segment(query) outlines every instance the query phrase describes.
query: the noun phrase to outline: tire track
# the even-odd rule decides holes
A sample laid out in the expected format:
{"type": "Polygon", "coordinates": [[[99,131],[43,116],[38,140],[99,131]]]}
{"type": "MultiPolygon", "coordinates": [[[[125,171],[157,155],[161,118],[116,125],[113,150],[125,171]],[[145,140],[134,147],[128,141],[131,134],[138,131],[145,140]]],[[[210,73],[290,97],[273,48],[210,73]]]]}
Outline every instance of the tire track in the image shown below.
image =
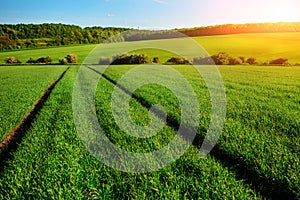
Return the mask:
{"type": "MultiPolygon", "coordinates": [[[[249,184],[252,189],[258,194],[262,196],[267,199],[298,199],[297,193],[290,187],[288,182],[281,180],[277,179],[271,180],[261,174],[255,170],[258,167],[254,163],[250,163],[246,160],[244,160],[243,155],[235,154],[230,153],[220,145],[216,144],[212,151],[211,150],[210,155],[220,162],[224,168],[226,168],[237,176],[237,181],[242,180],[249,184]]],[[[151,108],[151,105],[145,98],[137,96],[123,86],[119,84],[115,80],[91,67],[85,66],[89,69],[95,72],[120,89],[128,95],[132,95],[133,100],[134,99],[147,109],[151,108]]],[[[203,133],[207,132],[200,127],[200,129],[193,142],[193,146],[200,147],[204,139],[203,133]]],[[[167,115],[167,120],[166,125],[172,128],[178,132],[179,124],[171,115],[170,119],[167,115]]],[[[161,119],[160,110],[156,110],[152,113],[161,119]]],[[[191,128],[185,127],[187,132],[191,128]]]]}
{"type": "Polygon", "coordinates": [[[71,67],[68,67],[58,78],[49,84],[49,85],[35,102],[30,111],[25,115],[20,123],[7,134],[8,135],[0,144],[0,153],[4,153],[2,151],[3,149],[8,150],[10,145],[11,146],[17,142],[17,141],[21,141],[23,136],[25,135],[21,133],[24,132],[31,126],[31,124],[36,117],[51,93],[55,86],[64,76],[69,69],[71,67]]]}

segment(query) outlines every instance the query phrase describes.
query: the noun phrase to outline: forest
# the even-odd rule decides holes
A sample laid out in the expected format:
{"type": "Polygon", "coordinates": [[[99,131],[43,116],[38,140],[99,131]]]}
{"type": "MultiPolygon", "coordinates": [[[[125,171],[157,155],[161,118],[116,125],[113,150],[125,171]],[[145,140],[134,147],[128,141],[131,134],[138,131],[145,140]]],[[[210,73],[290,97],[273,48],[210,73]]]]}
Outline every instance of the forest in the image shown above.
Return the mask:
{"type": "Polygon", "coordinates": [[[191,37],[196,36],[201,36],[222,35],[234,34],[251,33],[268,33],[289,32],[300,32],[300,22],[281,22],[277,23],[259,23],[237,24],[230,24],[211,26],[202,27],[186,29],[179,29],[178,31],[182,33],[191,37]]]}
{"type": "Polygon", "coordinates": [[[14,25],[6,24],[0,24],[0,50],[22,49],[31,48],[39,48],[55,46],[86,44],[96,44],[106,42],[114,42],[131,41],[176,38],[186,35],[191,37],[198,36],[227,35],[225,34],[257,33],[286,32],[300,32],[300,25],[299,21],[294,23],[266,23],[244,24],[230,24],[211,26],[184,29],[164,30],[151,31],[147,30],[139,30],[127,28],[107,27],[88,27],[84,28],[75,25],[57,24],[18,24],[14,25]]]}
{"type": "Polygon", "coordinates": [[[46,24],[25,24],[9,25],[5,24],[0,25],[0,50],[18,49],[31,48],[36,48],[53,46],[57,46],[79,44],[93,44],[100,43],[112,37],[112,36],[130,29],[125,28],[105,27],[107,28],[99,27],[92,27],[82,28],[78,26],[73,25],[57,24],[46,24]]]}

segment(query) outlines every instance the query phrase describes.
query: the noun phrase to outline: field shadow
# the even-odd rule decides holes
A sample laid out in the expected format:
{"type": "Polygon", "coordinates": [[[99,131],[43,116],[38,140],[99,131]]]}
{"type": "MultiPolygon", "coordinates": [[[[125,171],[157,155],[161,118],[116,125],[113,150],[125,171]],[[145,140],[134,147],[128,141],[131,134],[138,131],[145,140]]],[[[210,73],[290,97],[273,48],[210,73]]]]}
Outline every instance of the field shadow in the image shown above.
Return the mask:
{"type": "MultiPolygon", "coordinates": [[[[263,174],[256,169],[260,167],[254,163],[245,159],[244,156],[237,153],[231,153],[222,147],[221,145],[217,144],[209,154],[216,159],[224,168],[226,168],[234,174],[236,175],[236,179],[245,181],[245,183],[250,185],[250,186],[258,195],[268,199],[298,199],[297,192],[292,189],[287,181],[280,180],[276,179],[271,180],[263,174]]],[[[129,95],[143,106],[149,110],[152,106],[147,100],[142,97],[138,96],[134,94],[123,86],[119,84],[114,80],[108,76],[88,66],[85,66],[101,76],[120,89],[125,93],[129,95]]],[[[191,141],[191,135],[189,134],[193,128],[187,126],[183,128],[184,132],[180,134],[189,142],[192,142],[194,146],[200,148],[204,140],[207,131],[204,127],[200,127],[197,134],[195,140],[191,141]]],[[[177,132],[180,126],[180,122],[176,121],[174,116],[167,116],[166,124],[177,132]]],[[[155,110],[154,114],[159,118],[161,117],[161,110],[155,110]]]]}

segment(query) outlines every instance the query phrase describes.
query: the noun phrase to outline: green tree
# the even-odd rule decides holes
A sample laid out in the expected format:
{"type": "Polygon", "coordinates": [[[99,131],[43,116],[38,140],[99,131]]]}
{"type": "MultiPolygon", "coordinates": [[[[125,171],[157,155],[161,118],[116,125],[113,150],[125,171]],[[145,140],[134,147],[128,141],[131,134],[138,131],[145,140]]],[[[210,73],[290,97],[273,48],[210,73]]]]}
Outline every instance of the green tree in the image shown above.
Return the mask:
{"type": "Polygon", "coordinates": [[[69,54],[65,57],[68,63],[74,64],[77,63],[77,56],[74,54],[70,54],[72,53],[69,54]]]}

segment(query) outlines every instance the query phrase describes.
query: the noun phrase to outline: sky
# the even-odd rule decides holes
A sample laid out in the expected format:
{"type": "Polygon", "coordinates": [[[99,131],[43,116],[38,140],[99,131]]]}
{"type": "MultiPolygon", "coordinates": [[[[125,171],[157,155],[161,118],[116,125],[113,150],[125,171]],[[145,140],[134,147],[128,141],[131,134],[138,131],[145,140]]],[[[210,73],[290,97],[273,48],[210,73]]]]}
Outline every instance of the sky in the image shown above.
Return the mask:
{"type": "Polygon", "coordinates": [[[146,29],[162,29],[185,28],[222,24],[236,23],[279,22],[300,22],[300,0],[1,0],[0,5],[0,24],[35,23],[57,23],[74,24],[83,27],[91,26],[114,27],[124,27],[146,29]]]}

